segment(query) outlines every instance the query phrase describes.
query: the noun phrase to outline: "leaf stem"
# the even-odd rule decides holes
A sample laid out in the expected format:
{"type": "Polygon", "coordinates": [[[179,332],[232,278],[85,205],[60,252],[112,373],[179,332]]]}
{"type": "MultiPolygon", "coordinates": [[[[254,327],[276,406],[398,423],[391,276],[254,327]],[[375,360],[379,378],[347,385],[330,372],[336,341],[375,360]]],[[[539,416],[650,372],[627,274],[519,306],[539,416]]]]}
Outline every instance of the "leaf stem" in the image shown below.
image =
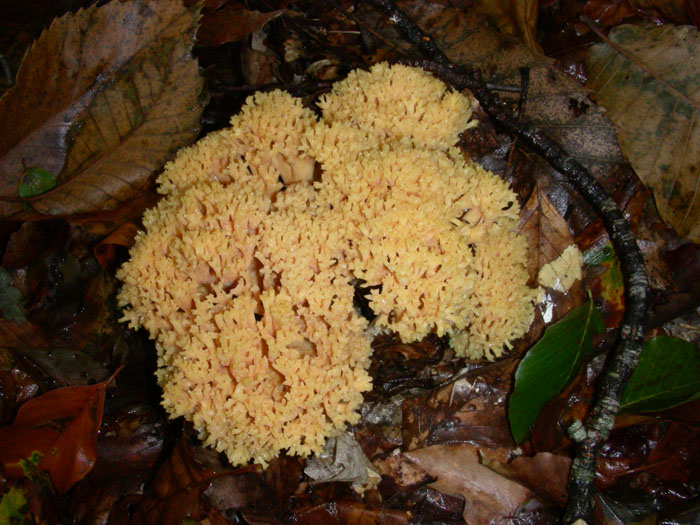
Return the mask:
{"type": "Polygon", "coordinates": [[[571,523],[579,519],[593,523],[594,481],[598,455],[613,426],[624,388],[638,361],[641,350],[649,298],[649,286],[643,257],[627,222],[611,197],[589,171],[542,131],[531,123],[518,121],[504,102],[489,89],[478,70],[469,70],[450,61],[434,42],[431,36],[426,33],[390,0],[368,0],[371,4],[380,9],[412,45],[416,47],[427,59],[408,61],[413,65],[420,66],[442,78],[458,89],[470,89],[493,121],[538,154],[567,178],[601,218],[621,263],[626,295],[626,309],[619,333],[619,343],[608,357],[599,381],[597,398],[583,430],[577,433],[576,455],[571,468],[567,487],[569,496],[563,522],[571,523]]]}

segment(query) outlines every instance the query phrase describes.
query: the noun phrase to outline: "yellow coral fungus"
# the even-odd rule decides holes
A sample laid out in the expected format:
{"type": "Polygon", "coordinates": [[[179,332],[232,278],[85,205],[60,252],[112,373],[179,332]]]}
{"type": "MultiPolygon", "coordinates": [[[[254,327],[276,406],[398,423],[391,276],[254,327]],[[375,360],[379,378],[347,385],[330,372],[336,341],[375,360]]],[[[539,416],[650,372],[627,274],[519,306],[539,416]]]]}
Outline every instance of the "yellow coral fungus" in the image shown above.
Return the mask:
{"type": "Polygon", "coordinates": [[[369,367],[371,335],[380,330],[396,331],[404,341],[415,341],[430,333],[449,336],[457,353],[469,357],[494,357],[526,331],[532,319],[535,291],[526,287],[525,242],[514,232],[519,210],[514,194],[501,179],[466,160],[453,147],[462,131],[470,125],[470,100],[419,69],[379,64],[369,72],[354,72],[318,102],[323,114],[320,121],[296,99],[280,91],[252,96],[229,128],[206,136],[167,165],[158,182],[165,199],[144,215],[145,232],[139,234],[129,260],[117,274],[124,284],[118,299],[131,326],[146,328],[157,343],[159,381],[168,413],[191,420],[206,443],[226,453],[232,463],[265,463],[283,450],[302,456],[319,452],[326,440],[357,420],[362,394],[371,388],[369,367]],[[352,300],[357,286],[364,288],[376,317],[371,324],[360,316],[352,300]]]}

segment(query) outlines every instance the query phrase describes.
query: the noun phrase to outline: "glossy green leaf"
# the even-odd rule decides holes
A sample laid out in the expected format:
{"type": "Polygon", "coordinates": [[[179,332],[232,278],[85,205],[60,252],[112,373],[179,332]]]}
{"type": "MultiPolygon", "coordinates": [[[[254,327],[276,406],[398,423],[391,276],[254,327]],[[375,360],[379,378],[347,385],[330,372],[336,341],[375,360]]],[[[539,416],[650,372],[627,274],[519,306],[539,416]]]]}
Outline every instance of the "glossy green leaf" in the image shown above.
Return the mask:
{"type": "Polygon", "coordinates": [[[36,167],[29,167],[26,170],[19,184],[18,193],[20,198],[28,198],[43,194],[56,187],[56,178],[45,169],[36,167]]]}
{"type": "Polygon", "coordinates": [[[0,268],[0,311],[4,319],[18,322],[22,322],[26,320],[24,313],[23,303],[24,299],[22,292],[12,285],[12,277],[4,268],[0,268]]]}
{"type": "Polygon", "coordinates": [[[579,371],[586,355],[592,350],[592,336],[603,331],[603,323],[599,313],[591,301],[572,309],[566,316],[556,323],[548,327],[540,341],[531,348],[520,362],[516,371],[514,391],[509,400],[508,413],[512,434],[517,444],[528,438],[531,425],[535,422],[542,407],[568,385],[579,371]]]}
{"type": "Polygon", "coordinates": [[[638,365],[628,383],[622,396],[620,413],[629,413],[664,410],[700,397],[700,352],[693,344],[678,338],[662,336],[645,341],[638,365]]]}

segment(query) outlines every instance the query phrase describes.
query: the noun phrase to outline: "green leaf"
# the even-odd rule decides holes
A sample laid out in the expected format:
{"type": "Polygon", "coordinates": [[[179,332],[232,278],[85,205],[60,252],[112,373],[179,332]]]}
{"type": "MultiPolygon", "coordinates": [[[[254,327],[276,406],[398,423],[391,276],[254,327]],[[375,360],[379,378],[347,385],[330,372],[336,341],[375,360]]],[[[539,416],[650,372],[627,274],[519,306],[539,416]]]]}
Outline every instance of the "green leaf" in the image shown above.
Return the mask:
{"type": "Polygon", "coordinates": [[[22,490],[13,486],[8,492],[4,494],[0,500],[0,523],[24,523],[24,519],[28,510],[27,501],[22,490]]]}
{"type": "Polygon", "coordinates": [[[24,313],[23,302],[24,298],[22,292],[12,285],[12,278],[5,268],[0,268],[0,311],[2,311],[2,317],[6,319],[18,322],[22,322],[26,320],[24,313]]]}
{"type": "Polygon", "coordinates": [[[516,371],[514,391],[509,400],[508,413],[512,434],[517,444],[529,437],[530,430],[543,406],[565,388],[578,373],[586,355],[592,351],[592,335],[603,331],[603,323],[599,313],[591,301],[585,304],[574,308],[563,318],[546,329],[543,337],[531,348],[520,362],[516,371]]]}
{"type": "Polygon", "coordinates": [[[626,387],[622,397],[620,413],[629,413],[665,410],[700,397],[700,352],[693,344],[678,338],[662,336],[645,341],[639,362],[626,387]]]}
{"type": "Polygon", "coordinates": [[[18,193],[20,198],[26,198],[40,195],[56,187],[56,178],[50,173],[43,168],[35,167],[29,167],[26,170],[19,184],[18,193]]]}

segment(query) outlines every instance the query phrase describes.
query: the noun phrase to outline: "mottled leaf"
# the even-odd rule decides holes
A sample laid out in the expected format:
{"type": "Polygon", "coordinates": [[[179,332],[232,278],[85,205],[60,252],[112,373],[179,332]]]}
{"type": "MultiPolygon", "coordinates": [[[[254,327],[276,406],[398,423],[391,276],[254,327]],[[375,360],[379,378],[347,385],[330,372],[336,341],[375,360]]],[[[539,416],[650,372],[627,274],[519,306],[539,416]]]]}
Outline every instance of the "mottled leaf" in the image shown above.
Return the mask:
{"type": "Polygon", "coordinates": [[[603,302],[601,306],[602,314],[608,326],[617,326],[621,322],[624,311],[624,287],[622,271],[619,260],[609,241],[602,244],[594,245],[584,252],[584,263],[597,275],[587,284],[594,295],[601,298],[603,302]]]}
{"type": "Polygon", "coordinates": [[[22,405],[12,425],[0,428],[0,462],[5,470],[13,476],[24,474],[21,463],[31,457],[37,458],[39,468],[48,472],[57,491],[62,494],[91,471],[95,461],[97,432],[101,423],[105,392],[112,378],[92,386],[60,388],[34,398],[22,405]]]}
{"type": "Polygon", "coordinates": [[[602,320],[592,301],[585,304],[572,309],[564,318],[547,328],[543,337],[535,346],[531,348],[519,364],[515,374],[514,390],[509,400],[508,413],[512,434],[517,444],[523,442],[529,435],[531,426],[535,421],[542,407],[568,385],[578,372],[586,356],[592,349],[592,336],[602,331],[603,327],[602,320]]]}
{"type": "Polygon", "coordinates": [[[674,337],[661,336],[645,341],[639,362],[625,389],[621,401],[620,413],[626,413],[664,410],[694,399],[700,398],[700,353],[694,344],[674,337]]]}
{"type": "MultiPolygon", "coordinates": [[[[566,249],[575,244],[567,223],[552,202],[540,184],[536,184],[528,200],[523,207],[521,212],[518,232],[526,238],[529,246],[527,264],[531,282],[536,284],[541,268],[557,259],[566,249]]],[[[537,306],[537,310],[544,323],[550,323],[557,320],[574,306],[580,304],[584,298],[580,286],[575,286],[564,293],[549,289],[545,290],[543,299],[537,306]]]]}
{"type": "Polygon", "coordinates": [[[0,523],[23,523],[28,510],[26,499],[22,490],[12,486],[7,492],[3,494],[0,500],[0,523]]]}
{"type": "Polygon", "coordinates": [[[190,55],[198,19],[198,11],[186,9],[178,0],[161,1],[137,0],[130,2],[113,1],[101,7],[92,6],[56,20],[30,48],[17,75],[16,83],[0,100],[0,195],[7,199],[0,204],[0,216],[10,216],[22,210],[20,203],[6,201],[16,195],[19,182],[24,178],[25,165],[38,167],[56,176],[57,187],[45,194],[30,198],[31,207],[41,214],[66,215],[114,208],[145,189],[152,175],[179,147],[188,143],[196,136],[201,108],[200,93],[203,84],[196,63],[190,55]]]}
{"type": "Polygon", "coordinates": [[[700,174],[700,128],[698,124],[700,107],[700,68],[696,59],[700,49],[700,35],[695,27],[687,26],[675,27],[669,26],[655,27],[648,29],[624,24],[612,30],[609,35],[609,42],[591,46],[587,59],[589,74],[588,87],[594,91],[597,102],[605,107],[609,116],[616,126],[621,149],[642,181],[653,193],[661,217],[675,228],[677,232],[696,242],[700,241],[700,200],[698,196],[698,182],[700,174]]]}

